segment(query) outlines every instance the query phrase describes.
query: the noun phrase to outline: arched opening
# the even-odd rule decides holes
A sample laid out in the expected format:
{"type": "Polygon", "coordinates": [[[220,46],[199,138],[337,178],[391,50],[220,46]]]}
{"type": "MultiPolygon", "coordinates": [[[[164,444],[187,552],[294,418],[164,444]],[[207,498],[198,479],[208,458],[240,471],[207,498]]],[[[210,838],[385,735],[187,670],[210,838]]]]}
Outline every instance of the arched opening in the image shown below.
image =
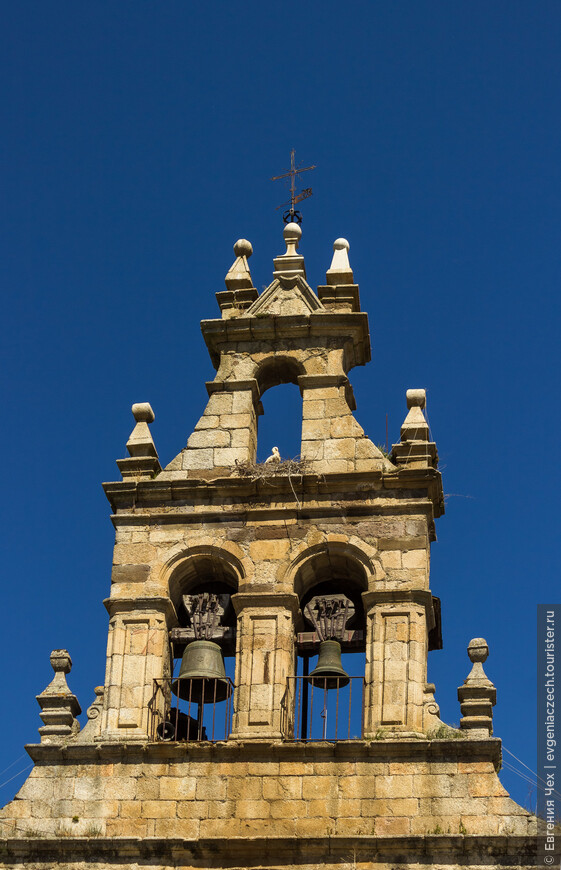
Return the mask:
{"type": "Polygon", "coordinates": [[[344,740],[361,738],[363,731],[364,685],[366,628],[362,594],[367,588],[367,570],[365,555],[354,553],[354,549],[344,544],[322,545],[302,559],[294,578],[295,590],[300,597],[301,630],[296,637],[296,662],[294,736],[300,740],[344,740]]]}
{"type": "Polygon", "coordinates": [[[303,367],[291,357],[275,356],[262,363],[256,374],[260,390],[263,413],[258,420],[257,462],[263,462],[271,455],[273,446],[277,446],[282,460],[293,459],[300,455],[302,426],[302,400],[298,386],[298,376],[304,372],[303,367]]]}
{"type": "Polygon", "coordinates": [[[170,595],[175,607],[178,623],[170,632],[171,675],[165,687],[165,714],[156,731],[156,737],[163,740],[178,741],[186,740],[211,741],[227,739],[231,725],[235,663],[236,618],[230,597],[237,591],[241,575],[241,566],[231,554],[213,547],[208,547],[192,552],[179,560],[169,579],[170,595]]]}

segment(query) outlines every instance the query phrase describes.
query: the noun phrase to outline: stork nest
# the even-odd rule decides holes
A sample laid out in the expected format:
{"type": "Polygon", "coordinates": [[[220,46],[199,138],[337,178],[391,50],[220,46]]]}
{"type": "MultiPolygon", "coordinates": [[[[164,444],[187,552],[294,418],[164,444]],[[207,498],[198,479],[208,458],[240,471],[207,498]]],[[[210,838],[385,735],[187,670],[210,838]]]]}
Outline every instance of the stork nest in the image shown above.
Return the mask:
{"type": "Polygon", "coordinates": [[[247,478],[253,481],[266,480],[283,476],[301,476],[311,469],[309,460],[295,459],[289,459],[278,462],[260,463],[254,464],[246,462],[235,461],[236,466],[235,473],[241,477],[247,478]]]}

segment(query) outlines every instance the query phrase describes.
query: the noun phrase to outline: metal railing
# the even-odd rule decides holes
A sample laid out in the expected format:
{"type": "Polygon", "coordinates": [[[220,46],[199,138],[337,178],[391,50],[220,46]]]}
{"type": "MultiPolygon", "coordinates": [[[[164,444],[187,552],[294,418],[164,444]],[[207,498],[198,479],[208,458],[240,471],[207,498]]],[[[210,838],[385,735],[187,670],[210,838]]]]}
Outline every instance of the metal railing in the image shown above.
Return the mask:
{"type": "Polygon", "coordinates": [[[287,739],[299,741],[341,741],[361,739],[363,735],[364,677],[360,676],[345,678],[330,678],[337,684],[332,688],[327,688],[327,681],[309,676],[292,676],[287,678],[287,689],[282,701],[283,731],[287,739]]]}
{"type": "Polygon", "coordinates": [[[148,704],[149,716],[149,732],[151,740],[175,742],[182,741],[202,741],[217,742],[227,739],[231,730],[233,706],[233,684],[229,677],[223,678],[173,679],[154,679],[154,694],[148,704]],[[220,698],[224,693],[224,683],[227,683],[227,698],[220,698]],[[170,690],[173,682],[174,693],[170,690]]]}

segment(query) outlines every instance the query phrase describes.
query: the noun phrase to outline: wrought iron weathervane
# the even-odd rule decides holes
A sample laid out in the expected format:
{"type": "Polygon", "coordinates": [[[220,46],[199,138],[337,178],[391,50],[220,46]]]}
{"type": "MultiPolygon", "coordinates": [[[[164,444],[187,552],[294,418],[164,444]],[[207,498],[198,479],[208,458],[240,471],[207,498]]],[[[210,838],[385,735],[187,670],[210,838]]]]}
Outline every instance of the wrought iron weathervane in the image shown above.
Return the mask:
{"type": "Polygon", "coordinates": [[[290,200],[277,207],[277,210],[284,207],[286,210],[283,214],[283,220],[285,224],[293,221],[299,224],[302,222],[302,214],[295,208],[296,204],[312,195],[312,188],[306,188],[296,192],[296,177],[301,173],[315,169],[315,165],[300,168],[296,168],[295,163],[295,150],[291,149],[291,166],[290,170],[278,176],[272,177],[272,180],[290,179],[290,200]],[[286,209],[287,205],[290,208],[286,209]]]}

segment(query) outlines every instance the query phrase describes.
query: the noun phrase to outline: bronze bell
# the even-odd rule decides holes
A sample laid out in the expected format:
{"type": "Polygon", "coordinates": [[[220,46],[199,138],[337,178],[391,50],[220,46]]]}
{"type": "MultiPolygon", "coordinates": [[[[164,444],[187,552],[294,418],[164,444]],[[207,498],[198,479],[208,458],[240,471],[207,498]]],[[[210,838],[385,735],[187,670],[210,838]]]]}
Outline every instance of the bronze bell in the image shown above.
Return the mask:
{"type": "Polygon", "coordinates": [[[310,675],[312,684],[316,687],[328,689],[337,688],[341,688],[349,684],[350,678],[344,670],[342,666],[341,657],[341,646],[338,640],[325,640],[320,643],[318,661],[316,666],[310,675]]]}
{"type": "Polygon", "coordinates": [[[206,703],[214,701],[222,701],[230,696],[230,686],[225,674],[224,663],[220,647],[212,641],[196,640],[188,644],[182,658],[180,670],[178,677],[172,684],[172,692],[180,698],[195,703],[206,703]]]}

